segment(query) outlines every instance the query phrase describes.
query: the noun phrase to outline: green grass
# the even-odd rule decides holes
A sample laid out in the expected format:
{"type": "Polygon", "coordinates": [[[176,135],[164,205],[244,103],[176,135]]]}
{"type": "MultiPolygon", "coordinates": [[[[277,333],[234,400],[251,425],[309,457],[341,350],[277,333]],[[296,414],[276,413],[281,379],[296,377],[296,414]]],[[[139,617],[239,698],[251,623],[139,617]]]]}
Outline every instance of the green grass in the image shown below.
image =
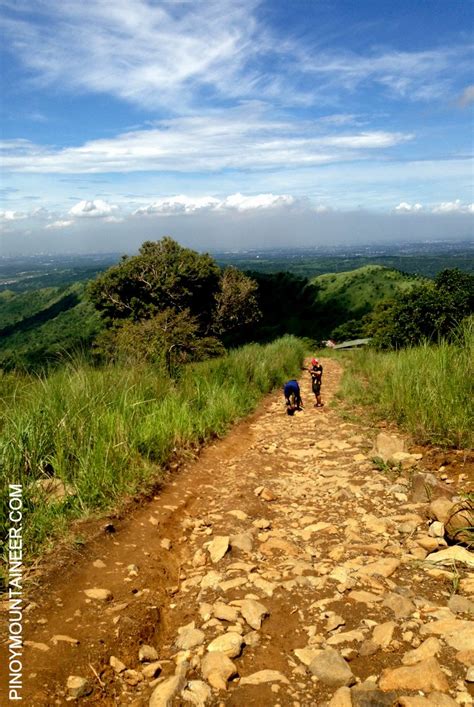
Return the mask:
{"type": "Polygon", "coordinates": [[[413,436],[416,441],[451,447],[472,448],[473,410],[472,370],[474,338],[472,321],[466,325],[457,342],[449,344],[445,342],[435,345],[427,345],[385,353],[364,349],[345,354],[346,368],[339,396],[352,405],[370,405],[378,418],[394,421],[413,436]]]}
{"type": "Polygon", "coordinates": [[[129,367],[118,364],[95,368],[80,360],[71,360],[48,375],[38,376],[15,373],[0,374],[0,520],[0,531],[5,538],[8,483],[22,483],[25,505],[24,522],[25,546],[30,555],[68,530],[68,521],[117,504],[123,496],[145,490],[158,482],[163,469],[173,458],[204,443],[211,437],[224,434],[230,424],[253,410],[262,396],[298,372],[305,354],[304,343],[292,337],[284,337],[268,346],[250,345],[234,351],[224,357],[186,366],[179,381],[172,381],[151,366],[129,367]],[[74,493],[65,502],[49,505],[35,495],[33,488],[34,480],[54,476],[73,487],[74,493]]]}
{"type": "Polygon", "coordinates": [[[322,304],[328,305],[335,304],[344,310],[346,319],[359,317],[373,309],[376,304],[384,300],[394,298],[398,293],[410,290],[417,281],[416,277],[379,265],[366,265],[357,269],[345,272],[329,273],[317,276],[311,281],[319,288],[318,299],[322,304]]]}

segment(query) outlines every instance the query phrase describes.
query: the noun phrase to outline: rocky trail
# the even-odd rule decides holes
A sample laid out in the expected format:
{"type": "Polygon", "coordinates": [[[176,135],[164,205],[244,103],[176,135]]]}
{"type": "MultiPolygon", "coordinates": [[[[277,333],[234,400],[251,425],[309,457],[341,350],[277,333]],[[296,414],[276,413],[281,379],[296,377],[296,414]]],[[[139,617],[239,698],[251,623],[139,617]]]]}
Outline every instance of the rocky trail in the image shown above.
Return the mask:
{"type": "Polygon", "coordinates": [[[379,429],[345,420],[328,404],[339,386],[340,365],[330,359],[324,362],[323,409],[314,409],[308,374],[301,375],[304,411],[286,417],[280,391],[267,397],[255,414],[170,477],[160,494],[129,513],[74,553],[67,563],[40,575],[30,590],[30,603],[25,614],[24,703],[31,706],[77,704],[163,707],[167,705],[307,707],[452,706],[474,704],[474,556],[463,546],[448,546],[444,537],[456,485],[468,487],[461,456],[455,477],[444,480],[426,470],[424,453],[403,452],[400,439],[387,432],[379,438],[378,456],[394,458],[395,470],[373,463],[373,445],[379,429]]]}

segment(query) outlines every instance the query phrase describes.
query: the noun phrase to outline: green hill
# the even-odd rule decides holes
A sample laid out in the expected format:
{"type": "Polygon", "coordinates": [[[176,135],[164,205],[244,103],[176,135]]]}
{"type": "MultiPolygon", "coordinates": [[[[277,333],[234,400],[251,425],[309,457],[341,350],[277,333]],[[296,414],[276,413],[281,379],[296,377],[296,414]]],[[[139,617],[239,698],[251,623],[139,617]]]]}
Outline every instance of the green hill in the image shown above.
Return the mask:
{"type": "MultiPolygon", "coordinates": [[[[349,321],[358,320],[373,310],[378,303],[396,297],[398,293],[406,292],[423,279],[417,276],[404,273],[397,270],[378,265],[367,265],[360,268],[345,272],[329,273],[317,276],[311,280],[317,291],[317,301],[321,309],[322,327],[327,335],[337,327],[349,321]]],[[[354,334],[358,335],[355,327],[354,334]]]]}
{"type": "Polygon", "coordinates": [[[3,291],[0,296],[0,368],[10,369],[16,366],[36,367],[54,359],[60,354],[71,352],[78,348],[87,347],[101,326],[99,317],[92,305],[84,299],[85,284],[79,282],[67,287],[53,287],[17,294],[10,291],[3,291]]]}

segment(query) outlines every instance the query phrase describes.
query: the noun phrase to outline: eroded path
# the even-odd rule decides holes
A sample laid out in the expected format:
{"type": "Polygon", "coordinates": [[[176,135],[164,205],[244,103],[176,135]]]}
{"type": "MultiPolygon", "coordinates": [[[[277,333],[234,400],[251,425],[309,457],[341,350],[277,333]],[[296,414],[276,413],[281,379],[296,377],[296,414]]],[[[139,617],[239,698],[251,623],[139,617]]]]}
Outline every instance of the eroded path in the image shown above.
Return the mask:
{"type": "Polygon", "coordinates": [[[472,704],[469,666],[474,664],[473,581],[466,567],[458,563],[455,572],[423,561],[427,554],[441,548],[445,542],[428,526],[426,502],[413,502],[407,473],[396,479],[375,469],[370,459],[375,429],[344,421],[327,405],[338,386],[341,371],[335,361],[324,361],[324,409],[313,409],[308,376],[301,374],[305,410],[291,418],[285,416],[280,392],[268,397],[257,413],[183,469],[156,498],[116,524],[116,531],[89,544],[62,576],[50,577],[35,594],[28,615],[25,661],[25,703],[29,705],[63,705],[77,688],[80,703],[111,705],[194,705],[310,707],[329,704],[333,707],[400,705],[408,706],[472,704]],[[71,681],[68,693],[67,680],[72,675],[87,681],[71,681]],[[459,593],[452,599],[453,581],[459,593]]]}

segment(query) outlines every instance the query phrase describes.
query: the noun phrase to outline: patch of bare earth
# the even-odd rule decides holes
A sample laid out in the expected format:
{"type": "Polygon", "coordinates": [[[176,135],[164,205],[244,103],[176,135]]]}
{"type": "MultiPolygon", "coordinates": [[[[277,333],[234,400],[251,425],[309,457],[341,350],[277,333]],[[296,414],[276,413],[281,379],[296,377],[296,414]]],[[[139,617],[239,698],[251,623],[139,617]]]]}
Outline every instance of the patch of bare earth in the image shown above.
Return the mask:
{"type": "Polygon", "coordinates": [[[447,549],[441,526],[428,519],[429,502],[439,495],[451,496],[459,483],[466,490],[472,482],[472,460],[432,450],[411,449],[423,457],[402,462],[405,470],[382,474],[374,465],[372,449],[378,428],[343,421],[328,404],[338,387],[341,371],[336,361],[324,361],[324,408],[314,409],[308,373],[301,373],[305,409],[288,418],[280,392],[268,396],[255,415],[235,427],[227,438],[208,447],[198,459],[171,475],[160,494],[115,522],[115,532],[99,534],[64,563],[49,564],[30,589],[30,605],[25,616],[24,703],[33,706],[66,704],[76,694],[79,703],[110,705],[203,705],[307,707],[329,704],[333,707],[396,705],[410,706],[471,704],[474,656],[474,578],[466,561],[473,557],[464,546],[464,556],[440,565],[434,554],[447,549]],[[427,469],[435,477],[428,497],[421,498],[427,469]],[[68,682],[71,675],[85,680],[68,682]]]}

